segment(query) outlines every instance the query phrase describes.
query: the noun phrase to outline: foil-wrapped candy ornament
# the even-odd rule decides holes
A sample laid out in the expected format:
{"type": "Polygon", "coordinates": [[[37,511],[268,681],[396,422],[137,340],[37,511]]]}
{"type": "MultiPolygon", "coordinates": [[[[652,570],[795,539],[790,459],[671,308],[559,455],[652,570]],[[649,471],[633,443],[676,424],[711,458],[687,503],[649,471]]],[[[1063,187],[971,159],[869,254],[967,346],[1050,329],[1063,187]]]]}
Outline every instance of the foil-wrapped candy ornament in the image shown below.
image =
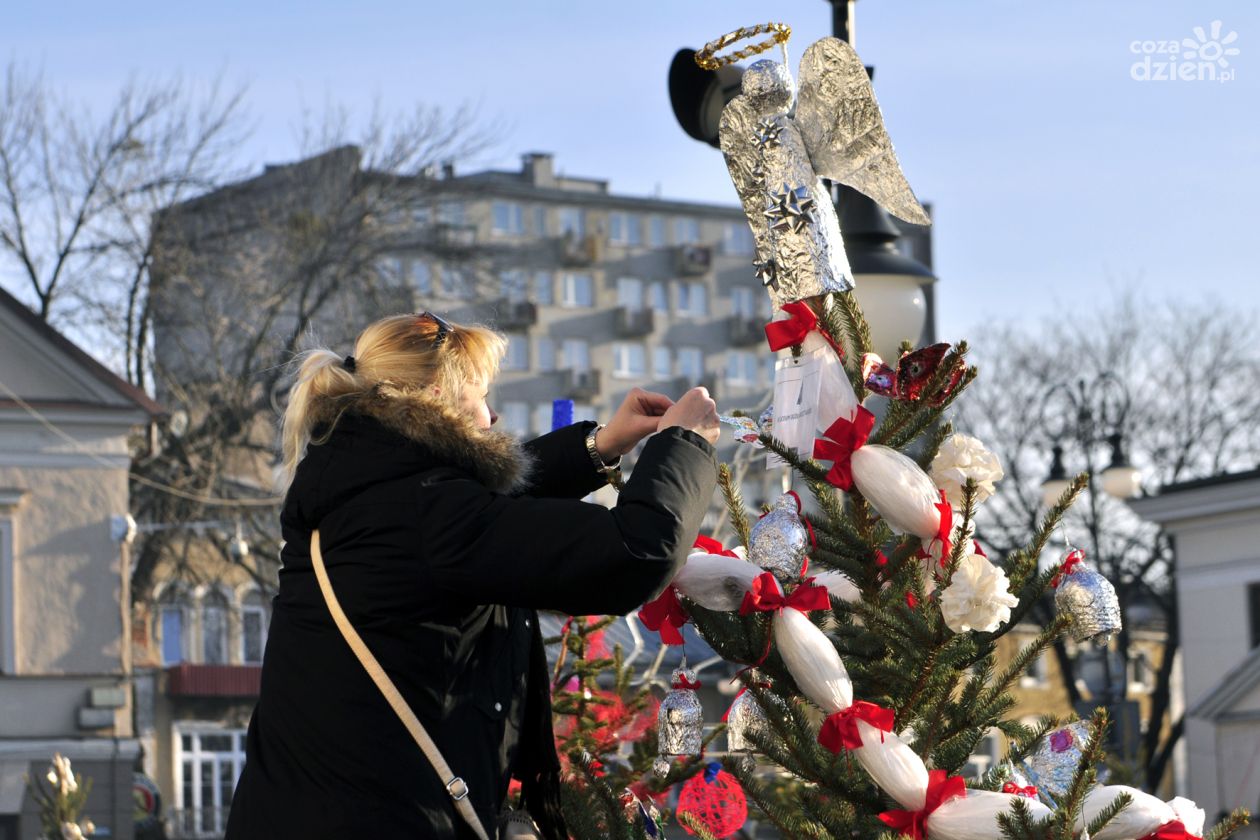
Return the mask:
{"type": "Polygon", "coordinates": [[[757,521],[751,528],[748,557],[752,563],[787,580],[798,578],[802,571],[809,545],[808,532],[800,517],[798,500],[794,494],[786,493],[779,497],[771,511],[757,521]]]}
{"type": "Polygon", "coordinates": [[[1101,646],[1106,645],[1112,635],[1123,628],[1119,602],[1113,585],[1102,575],[1082,560],[1080,552],[1073,552],[1065,563],[1056,586],[1055,603],[1058,612],[1069,617],[1069,631],[1076,642],[1081,643],[1091,640],[1101,646]]]}
{"type": "Polygon", "coordinates": [[[674,671],[672,677],[672,689],[661,702],[658,714],[658,752],[660,756],[699,755],[701,751],[703,732],[703,710],[696,690],[699,686],[694,671],[683,668],[674,671]]]}
{"type": "Polygon", "coordinates": [[[665,779],[668,775],[672,766],[672,762],[666,757],[658,755],[654,760],[652,766],[652,771],[654,775],[661,779],[665,779]]]}
{"type": "Polygon", "coordinates": [[[801,60],[799,93],[786,66],[770,60],[755,61],[742,76],[741,93],[724,107],[719,126],[719,143],[753,233],[759,276],[777,307],[825,293],[853,289],[853,274],[845,254],[836,213],[822,178],[831,178],[863,192],[901,218],[920,225],[930,221],[903,176],[862,61],[847,43],[826,37],[809,47],[801,60]]]}
{"type": "Polygon", "coordinates": [[[1024,760],[1022,768],[1028,779],[1037,788],[1039,795],[1053,807],[1057,807],[1057,800],[1067,795],[1079,764],[1089,736],[1089,723],[1084,721],[1078,721],[1048,734],[1035,751],[1024,760]]]}
{"type": "MultiPolygon", "coordinates": [[[[726,717],[727,751],[733,753],[749,753],[758,750],[757,746],[749,736],[754,734],[764,739],[770,735],[770,721],[764,709],[753,692],[743,689],[733,700],[726,717]]],[[[769,684],[754,671],[751,676],[751,681],[760,687],[768,688],[769,684]]]]}

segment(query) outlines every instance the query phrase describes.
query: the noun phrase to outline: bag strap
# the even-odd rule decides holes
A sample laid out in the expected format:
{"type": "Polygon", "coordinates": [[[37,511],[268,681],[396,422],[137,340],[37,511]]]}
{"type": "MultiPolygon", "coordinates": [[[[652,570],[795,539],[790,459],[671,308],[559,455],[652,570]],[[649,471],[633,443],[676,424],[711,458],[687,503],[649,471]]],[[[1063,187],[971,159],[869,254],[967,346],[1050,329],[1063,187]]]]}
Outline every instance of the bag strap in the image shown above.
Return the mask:
{"type": "Polygon", "coordinates": [[[421,723],[357,632],[342,609],[333,591],[321,554],[319,533],[317,529],[311,534],[310,555],[320,588],[335,623],[356,656],[392,708],[426,756],[441,779],[447,779],[444,784],[460,814],[480,840],[488,840],[484,827],[468,799],[469,788],[462,778],[455,776],[421,723]]]}

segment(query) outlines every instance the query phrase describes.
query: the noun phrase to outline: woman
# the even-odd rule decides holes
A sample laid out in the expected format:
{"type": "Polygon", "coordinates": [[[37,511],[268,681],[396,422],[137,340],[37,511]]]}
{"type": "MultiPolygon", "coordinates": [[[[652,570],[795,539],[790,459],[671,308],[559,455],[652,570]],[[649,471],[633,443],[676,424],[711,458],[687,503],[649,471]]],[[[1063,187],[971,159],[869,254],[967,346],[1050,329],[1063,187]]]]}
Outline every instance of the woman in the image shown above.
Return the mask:
{"type": "Polygon", "coordinates": [[[559,812],[558,763],[552,738],[549,683],[535,609],[578,614],[626,613],[660,593],[684,560],[715,488],[717,422],[714,402],[698,387],[676,402],[635,388],[606,427],[575,423],[522,446],[490,428],[497,418],[485,400],[506,342],[483,328],[453,325],[428,313],[387,318],[366,328],[345,360],[325,349],[305,355],[283,420],[284,468],[290,484],[282,512],[283,565],[264,659],[260,697],[249,726],[245,767],[235,793],[227,840],[294,838],[471,838],[441,780],[359,663],[333,623],[311,567],[310,533],[317,528],[332,587],[350,620],[435,742],[453,772],[467,782],[470,800],[492,836],[512,775],[521,780],[524,802],[550,840],[566,837],[559,812]],[[578,501],[607,481],[607,466],[651,434],[613,509],[578,501]]]}

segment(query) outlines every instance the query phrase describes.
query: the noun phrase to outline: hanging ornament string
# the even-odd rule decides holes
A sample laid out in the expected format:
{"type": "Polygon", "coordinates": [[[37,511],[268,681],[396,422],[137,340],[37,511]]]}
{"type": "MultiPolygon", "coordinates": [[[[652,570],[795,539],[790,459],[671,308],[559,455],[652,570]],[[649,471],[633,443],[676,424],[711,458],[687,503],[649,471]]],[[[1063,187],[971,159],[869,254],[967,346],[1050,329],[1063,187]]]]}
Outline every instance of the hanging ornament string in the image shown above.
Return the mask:
{"type": "Polygon", "coordinates": [[[784,64],[787,65],[786,44],[791,35],[791,27],[785,24],[769,22],[748,27],[742,27],[732,32],[727,33],[708,43],[700,50],[695,53],[695,60],[698,66],[705,70],[713,71],[771,49],[777,44],[783,49],[784,64]],[[716,55],[723,49],[744,40],[750,39],[765,33],[771,33],[771,37],[761,42],[742,48],[724,56],[716,55]]]}
{"type": "Polygon", "coordinates": [[[1051,586],[1057,589],[1065,576],[1072,574],[1077,566],[1084,561],[1085,555],[1081,549],[1072,549],[1066,557],[1059,569],[1051,580],[1051,586]]]}

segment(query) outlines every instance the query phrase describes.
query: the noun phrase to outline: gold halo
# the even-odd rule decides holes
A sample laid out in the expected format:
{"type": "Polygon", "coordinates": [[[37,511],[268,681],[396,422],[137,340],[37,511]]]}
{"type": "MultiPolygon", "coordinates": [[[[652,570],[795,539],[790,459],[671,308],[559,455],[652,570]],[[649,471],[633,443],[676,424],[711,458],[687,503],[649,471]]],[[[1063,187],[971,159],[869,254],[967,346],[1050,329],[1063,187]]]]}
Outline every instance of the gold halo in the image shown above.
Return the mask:
{"type": "Polygon", "coordinates": [[[781,23],[766,23],[748,27],[742,27],[706,44],[703,48],[695,53],[695,61],[704,70],[714,70],[771,49],[777,44],[784,44],[790,39],[791,27],[781,23]],[[771,37],[763,42],[746,47],[724,56],[715,55],[718,51],[738,42],[764,33],[773,33],[771,37]]]}

